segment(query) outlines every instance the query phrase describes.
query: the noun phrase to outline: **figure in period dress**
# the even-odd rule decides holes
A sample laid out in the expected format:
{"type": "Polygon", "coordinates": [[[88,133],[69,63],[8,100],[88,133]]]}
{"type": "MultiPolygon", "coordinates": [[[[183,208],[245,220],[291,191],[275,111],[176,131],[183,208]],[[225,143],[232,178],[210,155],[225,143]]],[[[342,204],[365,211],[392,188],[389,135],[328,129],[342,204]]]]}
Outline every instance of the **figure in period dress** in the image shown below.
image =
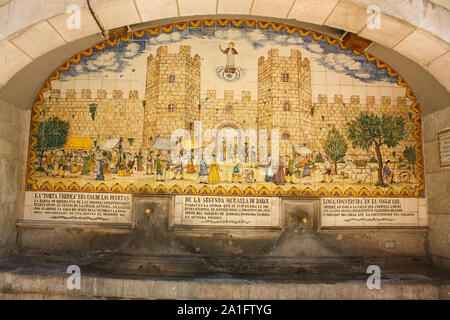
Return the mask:
{"type": "Polygon", "coordinates": [[[232,183],[241,183],[241,176],[240,172],[239,163],[238,163],[234,166],[232,174],[232,183]]]}
{"type": "Polygon", "coordinates": [[[164,164],[160,157],[159,152],[156,156],[155,164],[156,170],[156,181],[164,181],[163,172],[164,174],[164,164]]]}
{"type": "Polygon", "coordinates": [[[220,45],[219,46],[220,51],[224,54],[226,54],[226,58],[227,62],[226,63],[226,67],[225,72],[228,73],[234,73],[235,71],[236,66],[235,63],[235,57],[233,56],[238,55],[238,54],[237,50],[233,47],[235,46],[234,42],[230,42],[225,50],[222,49],[220,45]]]}
{"type": "Polygon", "coordinates": [[[289,156],[286,157],[287,166],[285,170],[285,173],[286,181],[291,183],[291,184],[293,183],[294,167],[294,160],[289,158],[291,157],[289,156]]]}
{"type": "Polygon", "coordinates": [[[87,152],[84,152],[83,157],[83,164],[81,172],[82,175],[89,175],[91,168],[91,158],[87,152]]]}
{"type": "Polygon", "coordinates": [[[200,172],[199,170],[200,183],[207,184],[208,182],[208,178],[209,174],[208,171],[209,167],[204,158],[203,157],[200,161],[200,172]]]}
{"type": "Polygon", "coordinates": [[[153,175],[154,164],[153,161],[153,153],[154,152],[150,151],[146,158],[146,174],[150,174],[153,175]]]}
{"type": "Polygon", "coordinates": [[[219,170],[219,166],[215,160],[213,160],[213,161],[210,165],[210,169],[208,177],[208,183],[211,184],[216,184],[220,182],[219,170]]]}
{"type": "Polygon", "coordinates": [[[271,159],[270,154],[264,161],[265,167],[266,165],[265,176],[265,182],[272,182],[273,178],[273,171],[271,159]]]}
{"type": "Polygon", "coordinates": [[[284,185],[286,181],[285,176],[285,167],[283,162],[281,161],[280,160],[278,167],[278,169],[276,173],[273,178],[273,182],[277,185],[284,185]]]}
{"type": "Polygon", "coordinates": [[[104,161],[101,155],[102,154],[98,154],[96,160],[96,162],[94,170],[94,179],[97,180],[104,180],[104,176],[103,171],[104,161]]]}

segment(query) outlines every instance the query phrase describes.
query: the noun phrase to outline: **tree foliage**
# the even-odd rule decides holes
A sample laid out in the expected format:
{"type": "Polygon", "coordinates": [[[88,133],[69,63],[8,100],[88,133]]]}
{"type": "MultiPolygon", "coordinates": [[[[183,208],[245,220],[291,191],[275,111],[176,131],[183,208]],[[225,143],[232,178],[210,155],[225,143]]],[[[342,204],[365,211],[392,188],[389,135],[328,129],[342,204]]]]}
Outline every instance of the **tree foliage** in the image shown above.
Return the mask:
{"type": "Polygon", "coordinates": [[[69,130],[69,124],[67,121],[63,121],[56,117],[52,117],[44,121],[38,121],[38,127],[34,135],[37,141],[34,148],[41,158],[41,168],[42,166],[42,159],[45,151],[50,150],[61,148],[65,145],[67,137],[69,130]]]}
{"type": "Polygon", "coordinates": [[[348,146],[345,138],[334,125],[333,128],[329,131],[328,136],[324,143],[324,148],[325,152],[328,156],[334,163],[335,167],[335,172],[337,172],[337,163],[343,159],[348,149],[348,146]]]}
{"type": "Polygon", "coordinates": [[[403,154],[405,158],[413,167],[413,173],[415,173],[415,163],[418,157],[418,154],[415,149],[414,146],[408,146],[410,147],[405,147],[403,154]]]}
{"type": "Polygon", "coordinates": [[[384,114],[380,116],[373,113],[362,113],[355,119],[347,123],[348,127],[347,132],[347,136],[352,142],[353,147],[355,148],[359,147],[367,151],[374,146],[377,157],[378,165],[378,185],[384,185],[382,177],[382,170],[383,162],[381,152],[381,146],[385,145],[390,148],[395,147],[405,136],[405,119],[400,116],[396,117],[384,114]]]}
{"type": "Polygon", "coordinates": [[[389,147],[395,147],[400,140],[404,139],[405,135],[405,120],[402,116],[396,117],[385,115],[380,116],[372,113],[364,113],[359,115],[356,119],[348,123],[348,138],[352,141],[353,147],[359,147],[367,151],[372,147],[373,143],[379,143],[380,145],[384,144],[389,147]]]}

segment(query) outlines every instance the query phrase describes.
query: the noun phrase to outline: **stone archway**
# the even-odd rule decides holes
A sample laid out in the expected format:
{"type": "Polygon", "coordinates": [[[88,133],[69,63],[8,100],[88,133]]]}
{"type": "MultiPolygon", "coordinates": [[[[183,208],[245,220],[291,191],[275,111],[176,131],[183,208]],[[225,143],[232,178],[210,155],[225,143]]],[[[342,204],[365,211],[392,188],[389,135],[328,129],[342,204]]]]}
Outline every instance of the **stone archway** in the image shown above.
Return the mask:
{"type": "Polygon", "coordinates": [[[216,130],[215,140],[217,144],[216,147],[216,156],[220,155],[219,157],[222,162],[230,163],[237,159],[241,158],[242,148],[242,138],[244,131],[243,127],[238,121],[228,120],[216,125],[216,130]]]}
{"type": "MultiPolygon", "coordinates": [[[[424,144],[426,193],[428,200],[428,216],[422,212],[422,219],[429,220],[429,231],[427,240],[427,252],[419,252],[429,256],[440,266],[450,268],[450,243],[449,239],[450,211],[449,191],[450,171],[440,166],[438,157],[439,151],[438,133],[450,127],[450,102],[448,94],[450,79],[446,67],[450,60],[449,43],[448,11],[438,6],[434,19],[428,17],[421,20],[407,15],[405,1],[401,1],[382,12],[381,18],[387,23],[381,32],[391,33],[391,38],[369,30],[364,26],[367,15],[361,1],[317,1],[317,10],[301,11],[303,0],[293,1],[290,7],[275,1],[276,8],[253,1],[246,12],[240,11],[241,1],[233,1],[236,5],[225,6],[223,1],[199,1],[189,9],[183,5],[177,14],[177,2],[173,0],[159,10],[152,8],[144,10],[143,1],[124,1],[110,0],[95,8],[106,28],[110,28],[147,22],[162,25],[161,19],[171,19],[176,22],[190,15],[206,16],[214,18],[226,18],[225,14],[249,14],[254,20],[261,16],[267,16],[269,21],[283,21],[287,18],[314,24],[311,29],[329,26],[356,33],[377,42],[370,49],[401,73],[405,70],[405,78],[417,93],[423,115],[423,140],[424,144]],[[409,80],[418,69],[424,72],[422,79],[409,80]]],[[[79,31],[68,31],[63,29],[68,16],[64,13],[66,1],[44,14],[37,14],[32,18],[25,17],[20,23],[16,23],[20,18],[10,20],[14,26],[1,36],[0,51],[5,55],[0,58],[0,122],[5,130],[0,133],[0,183],[6,182],[8,188],[3,188],[1,192],[2,217],[0,247],[0,255],[7,255],[17,246],[16,221],[23,209],[24,170],[23,165],[27,149],[31,99],[35,98],[33,86],[38,87],[49,70],[54,70],[49,61],[62,54],[62,61],[82,49],[101,40],[98,28],[93,20],[87,15],[85,28],[79,31]],[[11,132],[23,133],[12,136],[11,132]]],[[[408,243],[408,233],[401,233],[395,242],[388,239],[373,247],[388,255],[393,245],[404,246],[404,252],[409,253],[415,251],[415,246],[421,247],[421,241],[408,243]]],[[[33,230],[23,244],[30,243],[39,239],[39,231],[33,230]]],[[[69,242],[77,242],[77,237],[72,234],[57,232],[69,242]]],[[[227,122],[217,126],[223,129],[242,128],[236,124],[227,122]]],[[[354,237],[358,240],[369,242],[374,240],[370,234],[360,239],[356,233],[344,237],[354,237]]],[[[338,241],[342,239],[342,234],[337,234],[338,241]]],[[[87,14],[87,9],[82,7],[83,14],[87,14]]],[[[429,5],[428,1],[417,1],[424,4],[429,5]]],[[[22,17],[25,13],[19,10],[22,17]]]]}

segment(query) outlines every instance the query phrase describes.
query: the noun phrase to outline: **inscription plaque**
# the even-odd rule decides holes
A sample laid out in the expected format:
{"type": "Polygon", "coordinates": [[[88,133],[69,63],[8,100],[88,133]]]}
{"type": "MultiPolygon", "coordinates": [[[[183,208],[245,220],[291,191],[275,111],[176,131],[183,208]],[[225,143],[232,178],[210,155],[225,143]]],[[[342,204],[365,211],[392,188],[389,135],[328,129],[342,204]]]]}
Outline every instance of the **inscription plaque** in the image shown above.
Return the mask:
{"type": "Polygon", "coordinates": [[[321,198],[321,227],[360,227],[383,226],[421,226],[426,225],[426,200],[413,198],[409,199],[399,198],[321,198]]]}
{"type": "Polygon", "coordinates": [[[113,194],[62,192],[44,192],[26,191],[25,197],[24,220],[45,221],[77,223],[118,224],[132,224],[132,195],[126,194],[113,194]]]}
{"type": "Polygon", "coordinates": [[[173,225],[208,226],[237,227],[280,227],[280,198],[264,197],[248,197],[206,196],[175,196],[175,203],[173,215],[173,225]]]}
{"type": "Polygon", "coordinates": [[[450,165],[450,129],[446,130],[438,133],[439,146],[440,158],[440,166],[443,167],[449,167],[450,165]]]}

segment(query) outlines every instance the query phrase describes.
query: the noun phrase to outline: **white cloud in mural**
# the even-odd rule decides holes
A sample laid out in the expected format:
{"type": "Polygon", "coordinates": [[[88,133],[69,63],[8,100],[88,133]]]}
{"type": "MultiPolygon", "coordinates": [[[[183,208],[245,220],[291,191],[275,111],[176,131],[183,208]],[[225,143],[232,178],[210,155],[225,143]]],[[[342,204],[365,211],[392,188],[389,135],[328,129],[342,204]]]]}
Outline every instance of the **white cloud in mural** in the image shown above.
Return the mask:
{"type": "Polygon", "coordinates": [[[338,54],[330,53],[325,56],[324,60],[329,66],[333,68],[337,71],[351,70],[352,71],[359,70],[361,67],[361,63],[356,61],[351,57],[344,54],[338,54]]]}
{"type": "Polygon", "coordinates": [[[149,40],[151,44],[155,44],[167,42],[175,42],[180,40],[181,38],[181,33],[179,32],[173,32],[168,34],[166,33],[162,33],[156,37],[149,40]]]}
{"type": "Polygon", "coordinates": [[[285,35],[277,35],[279,36],[275,36],[273,39],[274,41],[281,42],[285,42],[287,38],[287,36],[285,35]]]}
{"type": "Polygon", "coordinates": [[[220,30],[216,30],[215,33],[214,32],[216,38],[234,40],[241,39],[242,37],[242,33],[240,30],[234,29],[222,30],[218,29],[220,30]]]}
{"type": "Polygon", "coordinates": [[[297,44],[304,43],[303,39],[298,37],[290,37],[287,39],[287,43],[292,44],[297,44]]]}
{"type": "Polygon", "coordinates": [[[84,66],[80,64],[77,64],[75,67],[75,71],[79,72],[83,72],[84,70],[84,66]]]}
{"type": "Polygon", "coordinates": [[[77,73],[109,71],[114,72],[120,71],[120,70],[127,65],[129,60],[141,54],[142,52],[141,44],[135,43],[129,43],[124,46],[120,52],[114,50],[102,52],[91,58],[86,61],[79,63],[74,66],[73,72],[77,73]]]}
{"type": "Polygon", "coordinates": [[[128,57],[132,57],[139,53],[140,48],[139,44],[135,43],[130,43],[126,48],[126,50],[124,52],[124,56],[128,57]]]}
{"type": "Polygon", "coordinates": [[[114,69],[118,67],[117,56],[115,52],[108,52],[98,56],[96,59],[88,61],[86,64],[86,67],[88,71],[98,71],[98,69],[106,68],[109,69],[114,69]]]}
{"type": "Polygon", "coordinates": [[[307,45],[307,48],[311,51],[317,53],[323,53],[324,51],[324,50],[319,44],[315,43],[311,43],[307,45]]]}
{"type": "Polygon", "coordinates": [[[371,77],[371,75],[367,73],[356,73],[355,75],[361,78],[367,79],[371,77]]]}
{"type": "Polygon", "coordinates": [[[264,34],[261,30],[257,29],[259,30],[253,30],[253,31],[248,33],[248,37],[250,41],[254,41],[256,42],[262,40],[266,40],[267,38],[266,34],[264,34]]]}

